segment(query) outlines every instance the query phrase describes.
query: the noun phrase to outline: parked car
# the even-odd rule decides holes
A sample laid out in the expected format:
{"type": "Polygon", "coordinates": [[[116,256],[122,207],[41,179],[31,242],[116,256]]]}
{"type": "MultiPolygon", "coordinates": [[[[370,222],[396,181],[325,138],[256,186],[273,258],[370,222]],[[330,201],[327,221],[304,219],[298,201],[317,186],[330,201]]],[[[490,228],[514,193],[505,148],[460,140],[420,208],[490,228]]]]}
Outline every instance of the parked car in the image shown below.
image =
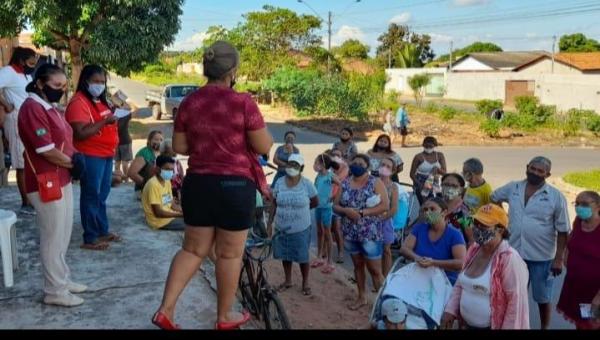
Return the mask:
{"type": "Polygon", "coordinates": [[[175,118],[180,104],[185,97],[199,88],[199,85],[187,84],[171,84],[164,87],[162,91],[155,91],[151,90],[146,92],[146,101],[151,109],[153,117],[157,120],[161,119],[163,114],[171,115],[171,118],[175,118]]]}

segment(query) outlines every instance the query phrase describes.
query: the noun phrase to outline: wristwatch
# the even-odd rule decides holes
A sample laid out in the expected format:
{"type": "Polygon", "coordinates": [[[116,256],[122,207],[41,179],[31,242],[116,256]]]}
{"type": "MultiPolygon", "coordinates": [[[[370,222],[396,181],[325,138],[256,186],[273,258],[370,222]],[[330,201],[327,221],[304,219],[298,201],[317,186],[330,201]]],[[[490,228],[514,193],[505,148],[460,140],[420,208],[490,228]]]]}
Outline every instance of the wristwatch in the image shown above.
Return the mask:
{"type": "Polygon", "coordinates": [[[364,212],[362,208],[361,210],[360,208],[359,213],[362,219],[363,217],[364,219],[364,212]]]}

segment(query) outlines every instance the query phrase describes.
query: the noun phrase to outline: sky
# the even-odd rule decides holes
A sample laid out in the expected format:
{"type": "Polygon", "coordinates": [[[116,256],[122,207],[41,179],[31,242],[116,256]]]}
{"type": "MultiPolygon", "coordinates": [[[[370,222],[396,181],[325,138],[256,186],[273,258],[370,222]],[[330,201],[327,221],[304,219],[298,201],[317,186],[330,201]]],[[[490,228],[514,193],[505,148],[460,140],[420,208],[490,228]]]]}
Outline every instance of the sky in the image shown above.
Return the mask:
{"type": "MultiPolygon", "coordinates": [[[[332,47],[348,39],[357,39],[370,46],[372,55],[378,44],[377,39],[391,22],[409,25],[412,31],[431,35],[433,51],[438,55],[449,53],[451,43],[455,49],[463,47],[475,41],[491,41],[508,51],[544,50],[552,51],[553,36],[581,32],[600,41],[600,27],[597,23],[600,16],[600,0],[359,0],[303,0],[303,4],[295,0],[185,0],[180,31],[169,50],[193,50],[199,47],[206,36],[206,29],[214,24],[231,28],[241,21],[243,13],[260,10],[266,4],[290,9],[299,13],[313,14],[317,13],[326,20],[328,11],[333,14],[332,47]]],[[[325,20],[318,34],[323,36],[323,47],[327,41],[327,25],[325,20]]]]}

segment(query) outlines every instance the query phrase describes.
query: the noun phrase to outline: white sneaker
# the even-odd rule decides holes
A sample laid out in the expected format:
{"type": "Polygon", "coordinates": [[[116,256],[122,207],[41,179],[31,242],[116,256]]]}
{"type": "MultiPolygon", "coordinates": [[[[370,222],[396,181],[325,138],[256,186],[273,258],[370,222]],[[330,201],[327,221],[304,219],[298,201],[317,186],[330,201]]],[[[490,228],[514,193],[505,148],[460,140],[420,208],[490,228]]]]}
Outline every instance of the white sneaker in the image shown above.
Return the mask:
{"type": "Polygon", "coordinates": [[[80,305],[84,303],[84,299],[69,293],[69,294],[61,296],[46,295],[43,300],[44,304],[64,306],[67,307],[72,307],[80,305]]]}
{"type": "Polygon", "coordinates": [[[72,282],[70,282],[67,286],[68,291],[71,293],[76,293],[74,294],[81,293],[82,293],[88,290],[88,288],[86,285],[72,282]]]}

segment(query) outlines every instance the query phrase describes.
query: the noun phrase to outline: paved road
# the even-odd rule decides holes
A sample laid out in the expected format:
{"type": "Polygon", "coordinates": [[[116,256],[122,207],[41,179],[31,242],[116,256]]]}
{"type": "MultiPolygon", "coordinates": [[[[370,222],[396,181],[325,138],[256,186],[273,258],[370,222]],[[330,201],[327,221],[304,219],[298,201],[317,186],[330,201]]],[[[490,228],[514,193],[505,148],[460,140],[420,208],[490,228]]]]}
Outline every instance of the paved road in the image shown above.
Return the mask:
{"type": "MultiPolygon", "coordinates": [[[[485,165],[485,177],[494,188],[513,180],[524,178],[526,164],[533,157],[539,155],[545,155],[553,161],[553,176],[561,176],[567,172],[585,170],[592,168],[600,168],[600,160],[597,149],[585,148],[537,147],[527,148],[523,147],[441,147],[440,149],[446,156],[449,171],[461,171],[463,161],[471,157],[479,157],[485,165]]],[[[277,141],[273,150],[283,142],[283,136],[286,131],[292,130],[297,133],[297,145],[306,159],[307,164],[304,175],[312,180],[316,176],[312,168],[312,163],[319,153],[329,148],[336,139],[332,137],[306,130],[293,127],[280,121],[268,120],[268,126],[277,141]]],[[[122,90],[140,106],[144,106],[144,93],[148,86],[134,81],[113,76],[111,82],[122,90]]],[[[405,162],[405,170],[400,177],[400,181],[409,182],[408,170],[413,157],[420,152],[421,148],[409,148],[403,149],[397,148],[396,151],[400,153],[405,162]]],[[[574,328],[555,312],[553,316],[552,328],[561,329],[574,328]]],[[[530,300],[532,328],[539,328],[537,308],[530,300]]],[[[557,302],[564,277],[564,273],[556,282],[553,302],[557,302]]],[[[358,143],[359,150],[365,151],[372,147],[368,142],[358,143]]],[[[347,270],[352,271],[351,261],[347,257],[344,266],[347,270]]],[[[572,206],[570,212],[573,217],[575,215],[572,206]]],[[[316,244],[315,239],[313,234],[313,244],[316,244]]]]}

